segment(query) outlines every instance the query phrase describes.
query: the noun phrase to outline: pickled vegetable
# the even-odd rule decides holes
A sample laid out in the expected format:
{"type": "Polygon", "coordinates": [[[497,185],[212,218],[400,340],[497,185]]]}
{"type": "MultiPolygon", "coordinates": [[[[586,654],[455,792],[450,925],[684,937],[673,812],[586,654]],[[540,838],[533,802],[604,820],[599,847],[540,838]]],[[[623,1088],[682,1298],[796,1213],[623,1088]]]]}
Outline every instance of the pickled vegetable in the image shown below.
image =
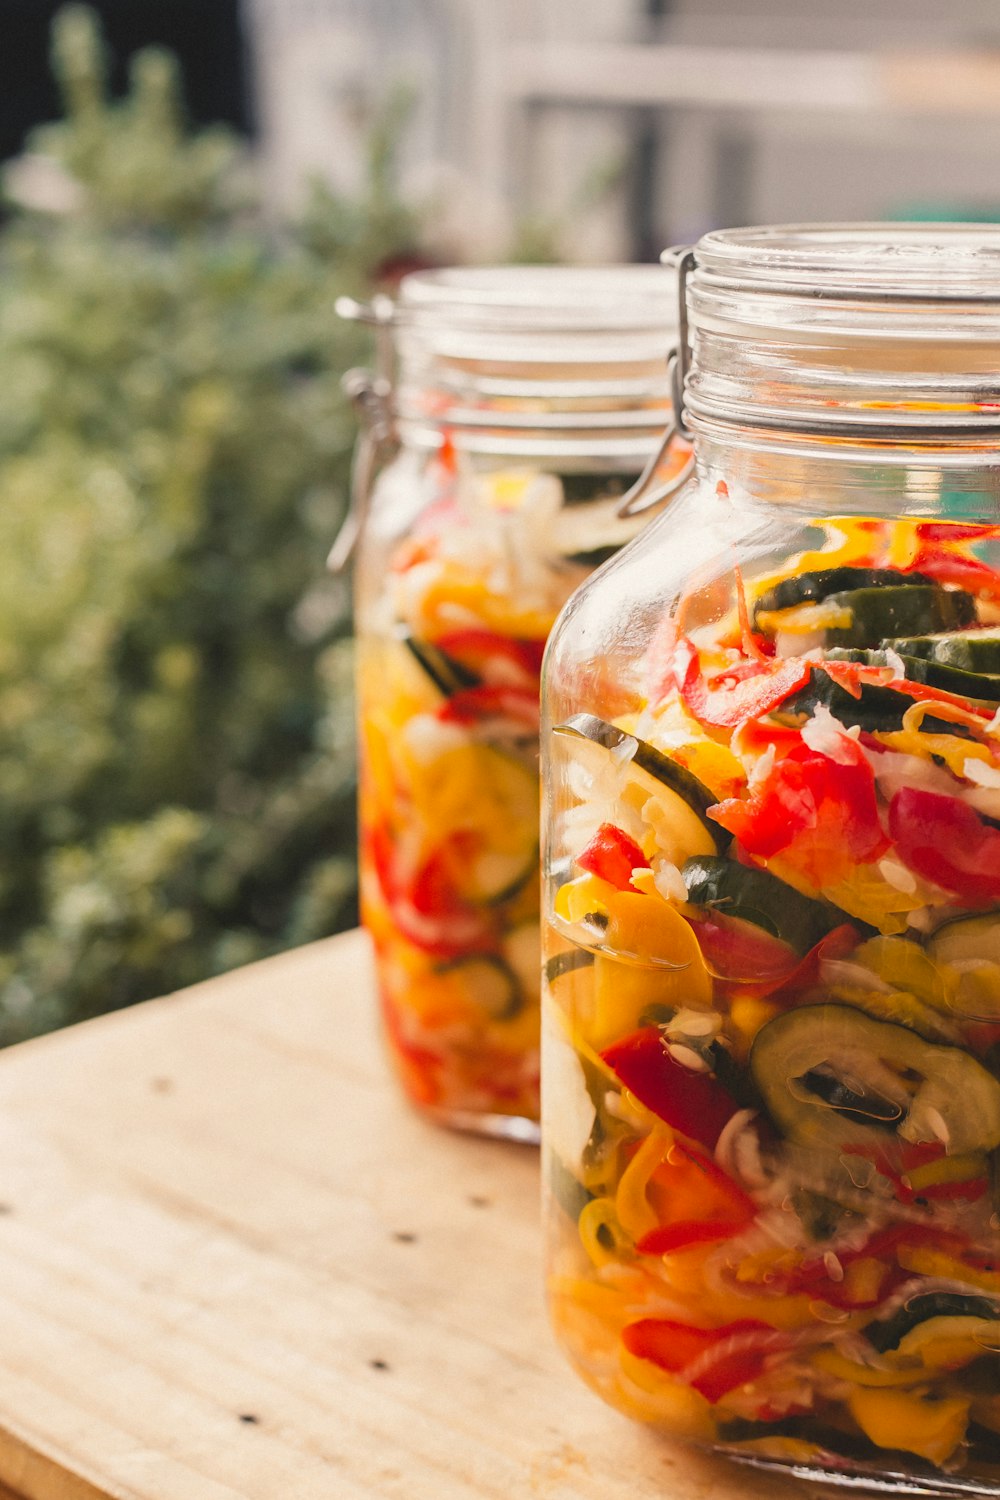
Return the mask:
{"type": "MultiPolygon", "coordinates": [[[[561,605],[589,569],[570,555],[603,536],[590,505],[570,505],[559,478],[530,469],[480,474],[464,469],[447,443],[427,476],[431,501],[391,555],[388,584],[377,589],[376,615],[364,622],[359,648],[362,915],[374,941],[386,1034],[399,1077],[414,1103],[448,1121],[475,1127],[503,1117],[522,1122],[538,1120],[539,942],[538,921],[538,685],[545,638],[561,605]]],[[[620,481],[590,475],[588,499],[622,489],[620,481]]]]}
{"type": "Polygon", "coordinates": [[[559,1186],[550,1299],[557,1330],[589,1383],[623,1409],[700,1443],[861,1474],[971,1475],[1000,1475],[1000,718],[997,714],[999,577],[975,549],[993,528],[935,523],[932,576],[915,570],[929,553],[918,523],[835,519],[825,549],[757,580],[732,576],[724,604],[719,581],[665,619],[646,662],[643,692],[621,682],[557,726],[548,749],[553,806],[546,1012],[546,1120],[553,1119],[547,1168],[559,1186]],[[610,862],[596,871],[586,840],[600,827],[604,847],[624,850],[617,887],[610,862]],[[570,1075],[578,1096],[573,1133],[557,1128],[570,1075]],[[698,843],[699,829],[715,824],[727,841],[698,843]]]}

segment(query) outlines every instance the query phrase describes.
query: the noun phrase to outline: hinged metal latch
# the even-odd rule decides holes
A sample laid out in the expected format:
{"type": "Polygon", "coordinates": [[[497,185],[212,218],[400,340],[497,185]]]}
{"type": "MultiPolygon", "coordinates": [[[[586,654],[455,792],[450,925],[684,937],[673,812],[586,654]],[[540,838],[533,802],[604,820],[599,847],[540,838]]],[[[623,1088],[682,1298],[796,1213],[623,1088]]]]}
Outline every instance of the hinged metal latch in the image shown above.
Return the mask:
{"type": "Polygon", "coordinates": [[[658,447],[635,482],[622,498],[617,512],[620,517],[627,518],[645,513],[673,496],[687,481],[694,470],[694,454],[689,454],[680,470],[663,483],[655,484],[655,478],[669,454],[675,439],[689,440],[691,435],[686,423],[684,409],[684,394],[690,359],[686,288],[688,276],[695,263],[695,252],[692,246],[679,246],[665,251],[661,258],[663,264],[676,266],[678,281],[678,345],[668,353],[668,369],[671,397],[671,414],[658,447]]]}
{"type": "Polygon", "coordinates": [[[341,383],[357,414],[360,427],[352,461],[348,510],[327,559],[328,570],[341,572],[351,559],[366,522],[375,479],[396,439],[393,405],[393,362],[392,329],[396,305],[385,295],[378,295],[366,304],[344,295],[336,300],[335,309],[340,317],[372,326],[375,333],[374,369],[356,367],[346,372],[341,383]]]}

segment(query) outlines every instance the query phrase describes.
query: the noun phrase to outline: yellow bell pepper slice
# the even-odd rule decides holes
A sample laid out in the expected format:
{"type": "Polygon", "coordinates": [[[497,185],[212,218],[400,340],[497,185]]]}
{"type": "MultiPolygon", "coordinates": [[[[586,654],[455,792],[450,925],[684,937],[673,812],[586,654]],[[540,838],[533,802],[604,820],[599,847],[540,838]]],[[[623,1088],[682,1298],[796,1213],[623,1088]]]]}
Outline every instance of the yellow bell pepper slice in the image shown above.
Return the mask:
{"type": "Polygon", "coordinates": [[[895,989],[912,995],[943,1012],[949,1012],[952,995],[952,986],[947,975],[922,948],[915,943],[900,937],[883,936],[867,940],[856,951],[852,960],[871,970],[895,989]]]}
{"type": "Polygon", "coordinates": [[[932,1400],[894,1390],[856,1389],[847,1400],[853,1417],[867,1437],[878,1447],[911,1452],[940,1466],[950,1457],[964,1437],[968,1422],[970,1399],[958,1397],[932,1400]]]}
{"type": "Polygon", "coordinates": [[[671,1435],[695,1442],[711,1442],[715,1437],[717,1428],[711,1406],[704,1396],[648,1361],[640,1359],[621,1346],[619,1352],[621,1379],[619,1389],[624,1389],[627,1396],[625,1407],[631,1414],[660,1427],[671,1435]]]}
{"type": "MultiPolygon", "coordinates": [[[[906,930],[910,913],[928,903],[928,894],[920,888],[913,892],[903,892],[886,880],[874,865],[857,866],[845,879],[823,888],[824,894],[849,915],[877,927],[885,935],[896,935],[906,930]]],[[[944,893],[940,893],[939,901],[945,900],[944,893]]]]}
{"type": "Polygon", "coordinates": [[[926,1384],[928,1378],[927,1369],[920,1363],[908,1369],[883,1369],[860,1364],[848,1359],[837,1350],[829,1348],[820,1350],[813,1358],[813,1363],[816,1368],[837,1379],[847,1381],[856,1386],[874,1389],[904,1387],[926,1384]]]}
{"type": "Polygon", "coordinates": [[[1000,1295],[1000,1273],[971,1267],[941,1251],[928,1248],[903,1244],[896,1249],[897,1261],[901,1268],[926,1276],[956,1281],[1000,1295]]]}
{"type": "Polygon", "coordinates": [[[712,982],[691,926],[671,904],[656,896],[630,892],[613,891],[604,902],[609,919],[601,947],[623,960],[660,968],[664,979],[669,981],[670,998],[663,1003],[702,1009],[711,1008],[712,982]]]}

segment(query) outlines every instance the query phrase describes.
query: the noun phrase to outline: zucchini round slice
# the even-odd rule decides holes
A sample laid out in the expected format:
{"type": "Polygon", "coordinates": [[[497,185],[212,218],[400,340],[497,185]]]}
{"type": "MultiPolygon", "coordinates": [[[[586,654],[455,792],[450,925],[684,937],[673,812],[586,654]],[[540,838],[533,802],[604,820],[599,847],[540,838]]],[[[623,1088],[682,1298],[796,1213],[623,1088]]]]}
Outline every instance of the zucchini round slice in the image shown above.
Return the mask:
{"type": "Polygon", "coordinates": [[[534,767],[511,752],[486,743],[471,742],[446,749],[421,766],[419,784],[415,779],[415,800],[430,834],[438,833],[447,852],[449,878],[456,891],[467,901],[479,905],[498,905],[513,896],[533,878],[538,870],[539,808],[538,778],[534,767]]]}
{"type": "Polygon", "coordinates": [[[681,803],[689,817],[692,813],[717,850],[722,853],[732,841],[729,833],[707,816],[707,810],[719,801],[713,792],[691,773],[650,744],[589,713],[580,713],[554,728],[554,733],[587,742],[614,756],[627,771],[628,778],[639,781],[645,791],[670,805],[672,801],[681,803]]]}
{"type": "Polygon", "coordinates": [[[835,568],[802,573],[782,580],[755,600],[754,614],[755,622],[758,613],[787,609],[803,604],[825,600],[831,595],[856,590],[875,590],[885,586],[933,585],[933,580],[925,574],[908,573],[892,568],[867,568],[843,566],[835,568]]]}
{"type": "Polygon", "coordinates": [[[977,1327],[983,1322],[994,1325],[994,1337],[1000,1333],[1000,1302],[979,1296],[948,1292],[936,1292],[914,1296],[887,1319],[869,1324],[864,1331],[864,1336],[879,1353],[898,1349],[905,1342],[908,1347],[904,1352],[917,1352],[913,1345],[918,1341],[908,1338],[916,1329],[924,1326],[929,1337],[935,1332],[928,1325],[938,1322],[940,1334],[954,1332],[953,1320],[974,1320],[977,1327]]]}
{"type": "Polygon", "coordinates": [[[1000,626],[993,625],[963,631],[947,632],[931,635],[905,637],[883,640],[880,644],[883,649],[891,648],[901,655],[937,662],[969,672],[1000,676],[1000,626]]]}
{"type": "Polygon", "coordinates": [[[496,954],[466,955],[440,963],[437,967],[437,973],[458,975],[469,995],[492,1021],[507,1021],[519,1014],[524,1004],[524,991],[512,967],[496,954]]]}
{"type": "Polygon", "coordinates": [[[462,690],[479,685],[478,677],[433,644],[417,637],[404,629],[400,631],[400,638],[427,676],[447,699],[462,690]]]}
{"type": "Polygon", "coordinates": [[[886,637],[942,631],[970,624],[976,619],[973,595],[957,590],[948,590],[936,585],[916,585],[909,582],[904,586],[856,589],[827,595],[826,602],[850,613],[852,622],[849,627],[829,629],[825,632],[826,646],[872,647],[886,637]]]}
{"type": "Polygon", "coordinates": [[[968,916],[956,917],[938,927],[926,940],[925,950],[936,962],[949,964],[990,963],[1000,966],[1000,910],[968,916]]]}
{"type": "Polygon", "coordinates": [[[551,986],[564,976],[582,968],[592,966],[595,960],[594,954],[587,949],[568,949],[552,956],[545,961],[544,972],[545,980],[551,986]]]}
{"type": "Polygon", "coordinates": [[[933,961],[953,971],[953,989],[949,994],[949,1006],[954,1013],[967,1019],[996,1023],[1000,1018],[1000,910],[955,918],[941,925],[925,941],[926,952],[933,961]]]}
{"type": "Polygon", "coordinates": [[[802,894],[769,872],[748,867],[729,859],[701,856],[687,860],[682,871],[691,904],[715,908],[721,913],[751,922],[789,945],[800,955],[804,955],[830,931],[844,920],[843,914],[802,894]]]}
{"type": "MultiPolygon", "coordinates": [[[[913,698],[888,686],[860,684],[860,697],[856,698],[821,669],[813,669],[808,686],[786,700],[771,716],[781,722],[799,723],[804,717],[811,717],[818,705],[823,704],[846,727],[858,726],[868,732],[890,732],[901,729],[904,714],[913,704],[913,698]]],[[[929,715],[923,719],[921,727],[928,732],[949,733],[961,738],[970,739],[970,733],[964,726],[929,715]]]]}
{"type": "Polygon", "coordinates": [[[931,1043],[905,1028],[873,1018],[846,1004],[805,1005],[775,1017],[758,1031],[750,1053],[750,1069],[773,1121],[785,1135],[805,1144],[836,1146],[873,1130],[894,1130],[909,1142],[943,1140],[950,1155],[989,1150],[1000,1143],[1000,1084],[977,1060],[959,1048],[931,1043]]]}
{"type": "MultiPolygon", "coordinates": [[[[1000,677],[965,670],[936,660],[911,656],[897,651],[907,679],[943,690],[974,701],[1000,702],[1000,677]]],[[[886,649],[834,648],[827,653],[828,659],[858,662],[873,666],[891,665],[886,649]]]]}
{"type": "Polygon", "coordinates": [[[591,504],[596,501],[607,499],[618,501],[633,484],[637,476],[637,471],[613,471],[602,473],[587,472],[568,472],[557,474],[562,486],[564,501],[567,506],[575,506],[581,504],[591,504]]]}

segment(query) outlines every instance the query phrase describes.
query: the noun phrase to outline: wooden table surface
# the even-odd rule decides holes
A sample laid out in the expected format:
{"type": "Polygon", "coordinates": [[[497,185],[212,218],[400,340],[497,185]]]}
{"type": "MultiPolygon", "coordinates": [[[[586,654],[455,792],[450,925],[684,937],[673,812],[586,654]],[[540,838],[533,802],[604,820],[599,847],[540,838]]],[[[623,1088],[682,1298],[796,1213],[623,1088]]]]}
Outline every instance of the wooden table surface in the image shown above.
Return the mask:
{"type": "Polygon", "coordinates": [[[351,933],[0,1054],[0,1484],[28,1500],[332,1500],[629,1500],[668,1496],[678,1500],[790,1500],[819,1492],[677,1448],[606,1408],[567,1371],[548,1331],[540,1295],[537,1154],[526,1148],[445,1133],[413,1116],[386,1077],[375,1032],[367,945],[351,933]]]}

